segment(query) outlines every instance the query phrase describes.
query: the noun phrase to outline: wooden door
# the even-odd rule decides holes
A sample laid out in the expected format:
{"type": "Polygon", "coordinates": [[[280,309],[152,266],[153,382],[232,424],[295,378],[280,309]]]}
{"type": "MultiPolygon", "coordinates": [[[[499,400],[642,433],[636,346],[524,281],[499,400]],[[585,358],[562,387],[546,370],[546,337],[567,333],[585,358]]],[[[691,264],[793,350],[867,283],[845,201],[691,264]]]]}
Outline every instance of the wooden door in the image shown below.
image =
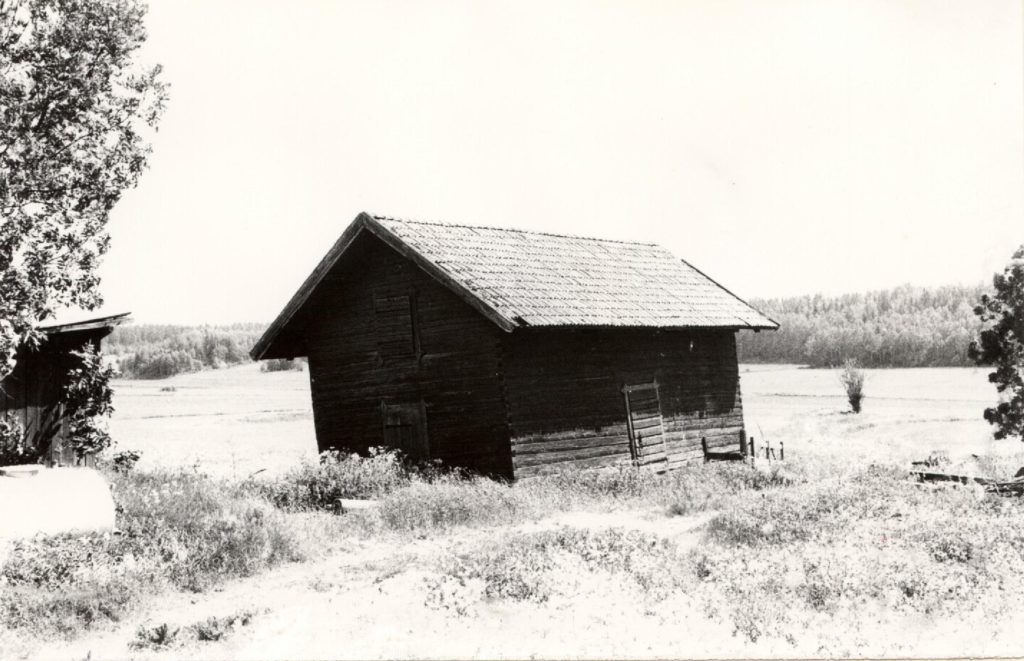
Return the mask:
{"type": "Polygon", "coordinates": [[[664,433],[664,426],[660,406],[658,387],[656,381],[651,383],[623,386],[627,414],[628,430],[632,455],[638,466],[667,461],[664,433]]]}
{"type": "Polygon", "coordinates": [[[382,403],[383,427],[384,444],[388,447],[398,449],[411,458],[425,460],[430,458],[430,451],[426,423],[425,409],[421,401],[414,403],[382,403]]]}

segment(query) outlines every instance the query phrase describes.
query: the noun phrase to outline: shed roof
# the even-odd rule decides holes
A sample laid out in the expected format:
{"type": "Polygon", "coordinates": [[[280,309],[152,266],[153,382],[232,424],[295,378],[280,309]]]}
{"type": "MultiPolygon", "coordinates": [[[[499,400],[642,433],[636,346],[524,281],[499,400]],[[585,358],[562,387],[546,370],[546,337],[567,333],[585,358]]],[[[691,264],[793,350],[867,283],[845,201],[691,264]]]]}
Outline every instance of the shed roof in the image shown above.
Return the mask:
{"type": "Polygon", "coordinates": [[[309,299],[314,290],[361,232],[370,232],[414,262],[507,332],[524,327],[614,327],[776,329],[778,325],[691,265],[655,244],[616,241],[515,230],[411,221],[362,213],[353,221],[251,351],[255,360],[265,357],[279,335],[309,299]]]}
{"type": "Polygon", "coordinates": [[[51,322],[40,325],[39,329],[49,335],[56,335],[68,333],[102,329],[108,330],[130,320],[130,313],[125,313],[82,319],[60,316],[51,322]]]}

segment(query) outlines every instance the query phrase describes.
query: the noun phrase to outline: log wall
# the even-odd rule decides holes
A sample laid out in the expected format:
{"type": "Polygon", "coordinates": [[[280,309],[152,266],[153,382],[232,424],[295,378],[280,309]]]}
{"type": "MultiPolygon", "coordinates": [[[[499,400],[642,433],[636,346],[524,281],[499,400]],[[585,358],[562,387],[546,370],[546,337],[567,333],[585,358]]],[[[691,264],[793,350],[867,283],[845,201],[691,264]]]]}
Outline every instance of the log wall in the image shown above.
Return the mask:
{"type": "Polygon", "coordinates": [[[430,458],[492,474],[511,476],[511,461],[499,363],[500,330],[471,307],[380,240],[364,232],[318,288],[306,309],[313,311],[302,330],[308,356],[318,449],[344,448],[360,451],[385,444],[385,404],[413,411],[418,403],[424,413],[430,458]],[[409,330],[398,311],[405,295],[411,302],[414,343],[405,343],[401,337],[409,330]]]}
{"type": "Polygon", "coordinates": [[[623,387],[657,381],[665,436],[665,469],[702,457],[700,441],[703,436],[712,450],[738,449],[743,428],[742,405],[733,331],[704,332],[662,331],[639,329],[522,329],[504,337],[502,345],[513,466],[516,478],[539,474],[556,467],[571,465],[583,467],[602,466],[632,460],[623,387]]]}

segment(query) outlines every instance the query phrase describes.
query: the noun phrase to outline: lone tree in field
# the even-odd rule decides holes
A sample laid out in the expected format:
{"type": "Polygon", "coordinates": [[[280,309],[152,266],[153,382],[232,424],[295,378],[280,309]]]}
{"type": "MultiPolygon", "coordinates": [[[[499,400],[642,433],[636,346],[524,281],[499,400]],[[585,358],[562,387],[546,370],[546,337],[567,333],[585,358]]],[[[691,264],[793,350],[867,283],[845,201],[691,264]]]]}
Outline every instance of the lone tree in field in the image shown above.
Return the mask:
{"type": "Polygon", "coordinates": [[[843,370],[840,372],[839,379],[845,390],[852,409],[855,414],[861,412],[861,404],[864,397],[864,388],[865,376],[855,359],[847,359],[844,363],[843,370]]]}
{"type": "Polygon", "coordinates": [[[109,244],[106,227],[111,209],[125,190],[135,185],[150,152],[147,136],[156,126],[166,99],[166,85],[159,80],[160,67],[142,68],[133,59],[146,37],[143,25],[145,10],[136,0],[0,0],[0,380],[13,369],[15,349],[23,342],[33,346],[41,339],[36,326],[66,306],[92,310],[101,305],[96,269],[109,244]]]}
{"type": "Polygon", "coordinates": [[[980,365],[994,365],[997,369],[989,375],[989,381],[995,384],[1001,400],[995,407],[985,409],[984,418],[997,428],[994,435],[997,439],[1016,436],[1024,440],[1024,246],[1020,246],[1003,272],[995,275],[993,282],[995,292],[992,296],[982,295],[980,304],[973,310],[987,326],[969,348],[969,357],[980,365]]]}

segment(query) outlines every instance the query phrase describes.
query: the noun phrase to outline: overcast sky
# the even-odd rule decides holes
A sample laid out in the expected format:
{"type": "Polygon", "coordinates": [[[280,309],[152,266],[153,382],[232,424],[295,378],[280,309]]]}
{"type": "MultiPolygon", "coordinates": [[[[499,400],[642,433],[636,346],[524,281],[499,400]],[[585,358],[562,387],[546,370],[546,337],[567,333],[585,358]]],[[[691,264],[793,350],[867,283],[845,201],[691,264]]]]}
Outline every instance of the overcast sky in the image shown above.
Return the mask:
{"type": "Polygon", "coordinates": [[[149,170],[116,208],[111,225],[112,247],[102,271],[108,310],[131,310],[140,322],[216,323],[271,320],[342,230],[361,211],[419,219],[659,242],[744,297],[859,291],[910,283],[929,285],[986,282],[1024,240],[1024,106],[1021,2],[1014,1],[717,0],[650,2],[385,2],[153,0],[145,59],[163,64],[172,97],[156,140],[149,170]]]}

